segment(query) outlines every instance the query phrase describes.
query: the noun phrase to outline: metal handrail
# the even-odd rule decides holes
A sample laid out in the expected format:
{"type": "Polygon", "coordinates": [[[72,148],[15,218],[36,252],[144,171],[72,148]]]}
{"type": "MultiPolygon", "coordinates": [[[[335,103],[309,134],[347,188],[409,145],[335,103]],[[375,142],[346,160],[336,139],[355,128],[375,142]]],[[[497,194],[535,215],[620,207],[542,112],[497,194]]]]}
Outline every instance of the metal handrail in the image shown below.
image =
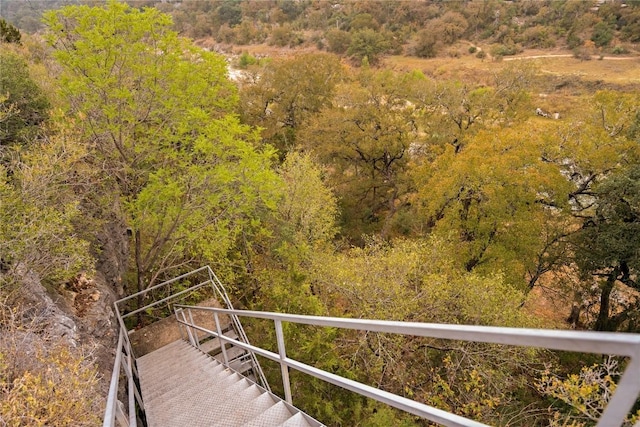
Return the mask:
{"type": "MultiPolygon", "coordinates": [[[[209,266],[205,266],[208,270],[209,276],[214,286],[218,291],[230,310],[235,310],[229,298],[224,286],[209,266]]],[[[261,366],[254,353],[250,351],[250,355],[254,372],[260,383],[264,388],[271,392],[271,389],[261,366]]],[[[248,344],[249,341],[245,331],[239,319],[236,315],[230,315],[237,334],[241,341],[248,344]]]]}
{"type": "MultiPolygon", "coordinates": [[[[640,334],[612,333],[584,331],[550,330],[407,322],[360,319],[349,319],[239,310],[233,310],[183,305],[178,304],[174,308],[209,311],[215,313],[273,320],[275,324],[279,353],[274,353],[264,349],[223,336],[218,338],[244,349],[280,363],[283,373],[291,368],[427,419],[448,426],[484,426],[481,423],[342,377],[286,357],[285,344],[282,334],[282,322],[348,329],[466,341],[541,348],[579,352],[624,356],[629,358],[629,362],[610,400],[598,422],[597,427],[621,426],[640,394],[640,334]]],[[[185,325],[217,336],[215,332],[187,322],[185,317],[185,325]]],[[[283,374],[284,395],[290,396],[290,384],[283,374]]],[[[639,421],[635,427],[640,427],[639,421]]]]}
{"type": "Polygon", "coordinates": [[[116,348],[116,355],[114,363],[103,421],[103,427],[113,427],[117,418],[120,425],[133,427],[137,427],[137,407],[143,408],[142,401],[134,379],[135,369],[132,349],[125,330],[119,326],[119,331],[118,342],[116,348]],[[128,401],[128,409],[126,413],[117,398],[121,370],[124,370],[127,379],[128,401]],[[125,359],[123,363],[123,356],[125,359]]]}
{"type": "MultiPolygon", "coordinates": [[[[129,337],[128,330],[123,320],[147,309],[166,302],[208,285],[212,287],[214,294],[218,296],[227,308],[234,309],[225,288],[209,266],[205,266],[120,299],[114,302],[114,309],[119,327],[119,335],[109,392],[103,420],[103,427],[115,427],[116,418],[121,425],[136,427],[137,407],[144,411],[144,403],[136,382],[138,376],[135,362],[136,358],[129,337]],[[166,297],[126,313],[121,312],[121,305],[125,302],[155,290],[172,284],[202,272],[206,272],[208,279],[204,281],[166,297]],[[122,369],[125,373],[127,378],[128,404],[128,410],[126,414],[117,398],[119,378],[122,369]]],[[[266,378],[258,361],[253,353],[250,353],[252,366],[257,378],[263,387],[270,391],[266,378]]],[[[244,342],[248,343],[246,334],[237,316],[230,315],[233,326],[239,338],[244,342]]]]}

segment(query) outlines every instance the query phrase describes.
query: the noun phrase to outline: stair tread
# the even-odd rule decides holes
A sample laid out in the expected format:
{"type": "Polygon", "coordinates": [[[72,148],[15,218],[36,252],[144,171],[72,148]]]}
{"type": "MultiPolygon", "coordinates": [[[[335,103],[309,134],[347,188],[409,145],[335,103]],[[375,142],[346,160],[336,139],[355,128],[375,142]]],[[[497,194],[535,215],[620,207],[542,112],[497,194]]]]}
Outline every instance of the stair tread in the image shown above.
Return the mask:
{"type": "MultiPolygon", "coordinates": [[[[140,386],[149,427],[200,426],[249,427],[293,426],[314,427],[321,425],[307,422],[308,418],[299,414],[296,410],[234,370],[226,367],[211,357],[182,340],[178,340],[136,360],[140,378],[140,386]]],[[[239,350],[244,353],[243,349],[232,348],[228,350],[239,350]]]]}
{"type": "Polygon", "coordinates": [[[271,427],[282,423],[291,418],[292,414],[284,403],[285,402],[280,401],[263,412],[259,415],[248,422],[245,426],[248,427],[271,427]]]}
{"type": "Polygon", "coordinates": [[[301,413],[297,413],[281,424],[279,427],[313,427],[305,418],[301,413]]]}

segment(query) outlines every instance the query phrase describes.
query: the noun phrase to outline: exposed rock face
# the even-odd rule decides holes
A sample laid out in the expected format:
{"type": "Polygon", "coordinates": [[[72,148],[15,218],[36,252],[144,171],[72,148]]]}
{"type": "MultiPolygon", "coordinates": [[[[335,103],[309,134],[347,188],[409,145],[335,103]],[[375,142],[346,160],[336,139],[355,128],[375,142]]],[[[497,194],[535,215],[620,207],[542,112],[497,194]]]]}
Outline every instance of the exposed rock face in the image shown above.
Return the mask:
{"type": "MultiPolygon", "coordinates": [[[[22,354],[29,353],[28,349],[36,346],[29,343],[42,342],[44,346],[61,344],[73,348],[81,348],[83,353],[94,363],[100,375],[100,391],[105,397],[108,390],[116,349],[118,329],[117,321],[113,311],[114,301],[124,294],[123,284],[127,266],[129,237],[126,228],[122,222],[112,220],[96,238],[96,272],[80,275],[54,289],[47,289],[37,274],[26,269],[22,272],[18,267],[18,275],[20,283],[16,300],[19,304],[17,323],[27,326],[28,333],[24,333],[20,340],[27,350],[22,354]]],[[[16,334],[21,334],[21,330],[16,330],[16,334]]]]}
{"type": "Polygon", "coordinates": [[[48,292],[34,273],[23,274],[21,293],[25,308],[22,313],[24,323],[37,324],[43,337],[57,343],[62,343],[75,348],[80,346],[89,350],[98,370],[102,377],[102,387],[106,395],[112,367],[117,339],[117,323],[112,309],[116,296],[114,291],[106,282],[103,276],[98,272],[93,279],[82,274],[59,289],[57,294],[48,292]]]}
{"type": "Polygon", "coordinates": [[[72,347],[77,347],[80,339],[76,320],[65,311],[64,308],[55,303],[52,298],[42,284],[39,277],[35,274],[30,272],[22,275],[23,279],[21,285],[22,300],[26,307],[22,312],[23,322],[33,324],[38,323],[40,329],[49,339],[63,342],[72,347]]]}
{"type": "Polygon", "coordinates": [[[97,271],[103,275],[105,283],[109,285],[116,291],[116,294],[119,298],[125,295],[124,280],[127,269],[127,264],[129,253],[129,239],[128,230],[125,224],[121,220],[113,219],[104,226],[103,231],[96,236],[99,246],[99,251],[96,255],[97,260],[96,267],[97,271]]]}

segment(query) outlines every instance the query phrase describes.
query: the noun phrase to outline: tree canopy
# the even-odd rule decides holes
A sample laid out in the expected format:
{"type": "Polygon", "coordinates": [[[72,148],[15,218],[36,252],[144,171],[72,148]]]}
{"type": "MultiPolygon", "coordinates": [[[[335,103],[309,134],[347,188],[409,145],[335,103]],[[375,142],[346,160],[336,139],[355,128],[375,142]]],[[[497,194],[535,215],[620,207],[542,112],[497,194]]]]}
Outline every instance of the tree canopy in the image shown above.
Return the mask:
{"type": "Polygon", "coordinates": [[[131,264],[139,291],[151,285],[165,274],[172,274],[203,259],[224,259],[231,255],[241,235],[247,236],[260,227],[260,214],[276,207],[278,180],[271,166],[274,151],[266,145],[260,150],[255,149],[256,133],[240,123],[234,113],[238,99],[235,87],[227,80],[226,63],[222,57],[199,49],[171,29],[171,19],[154,9],[136,9],[112,0],[105,7],[71,6],[46,14],[48,40],[55,49],[54,55],[62,68],[60,79],[61,95],[68,100],[68,112],[82,124],[82,142],[90,151],[92,164],[100,170],[103,178],[101,190],[119,206],[125,222],[132,230],[133,247],[131,264]]]}

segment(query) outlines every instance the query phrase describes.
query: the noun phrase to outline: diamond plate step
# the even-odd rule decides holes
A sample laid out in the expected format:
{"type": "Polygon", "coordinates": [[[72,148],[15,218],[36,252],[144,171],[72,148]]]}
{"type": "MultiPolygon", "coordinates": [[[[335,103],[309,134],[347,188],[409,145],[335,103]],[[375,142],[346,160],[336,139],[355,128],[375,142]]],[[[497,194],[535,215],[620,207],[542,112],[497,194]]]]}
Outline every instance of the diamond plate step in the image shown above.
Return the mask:
{"type": "MultiPolygon", "coordinates": [[[[302,413],[297,413],[290,418],[278,427],[312,427],[316,424],[310,424],[302,413]]],[[[314,420],[310,420],[313,422],[314,420]]]]}
{"type": "Polygon", "coordinates": [[[234,370],[224,366],[213,358],[183,341],[179,340],[144,356],[136,361],[140,379],[140,385],[148,427],[179,427],[183,426],[196,427],[220,426],[229,427],[269,427],[273,426],[296,427],[322,427],[320,423],[265,390],[234,370]]]}

